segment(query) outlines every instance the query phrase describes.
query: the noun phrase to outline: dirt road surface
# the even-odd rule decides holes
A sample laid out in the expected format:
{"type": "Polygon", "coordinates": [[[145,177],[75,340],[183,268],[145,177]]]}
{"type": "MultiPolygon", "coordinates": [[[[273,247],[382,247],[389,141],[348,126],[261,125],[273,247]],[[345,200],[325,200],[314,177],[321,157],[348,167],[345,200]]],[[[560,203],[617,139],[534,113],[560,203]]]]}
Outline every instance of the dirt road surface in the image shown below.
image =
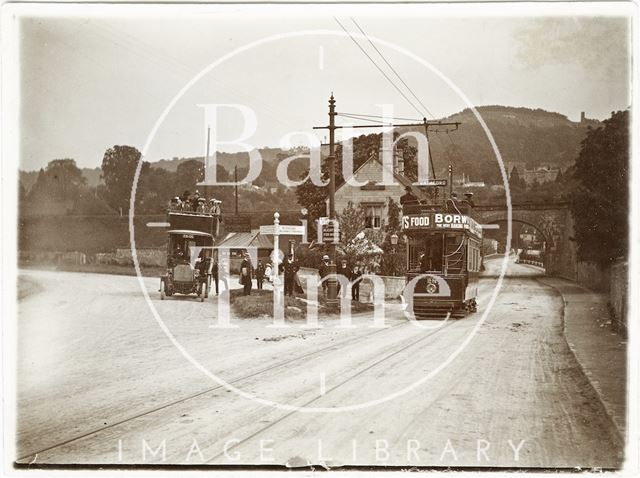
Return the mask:
{"type": "Polygon", "coordinates": [[[374,328],[370,317],[354,317],[353,328],[338,328],[338,320],[320,320],[321,329],[305,329],[302,322],[285,329],[269,328],[270,319],[231,319],[238,328],[216,329],[216,297],[202,303],[192,299],[159,300],[157,279],[144,280],[157,312],[184,351],[210,375],[195,367],[167,337],[152,315],[134,277],[24,270],[23,278],[38,287],[19,302],[17,384],[17,462],[57,464],[271,464],[336,466],[347,465],[408,466],[619,467],[623,446],[568,347],[562,332],[562,299],[552,289],[535,280],[540,269],[511,263],[493,308],[481,324],[501,265],[499,259],[487,261],[487,277],[481,280],[478,312],[460,320],[419,322],[429,329],[420,328],[404,318],[397,304],[387,310],[386,328],[374,328]],[[213,376],[228,382],[237,392],[213,380],[213,376]]]}

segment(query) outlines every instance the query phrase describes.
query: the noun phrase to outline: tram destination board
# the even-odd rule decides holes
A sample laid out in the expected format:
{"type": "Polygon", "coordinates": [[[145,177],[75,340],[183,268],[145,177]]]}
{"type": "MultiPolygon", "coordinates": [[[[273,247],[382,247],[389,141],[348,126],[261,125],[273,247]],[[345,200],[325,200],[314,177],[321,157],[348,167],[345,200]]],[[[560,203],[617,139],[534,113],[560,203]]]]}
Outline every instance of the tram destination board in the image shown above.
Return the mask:
{"type": "Polygon", "coordinates": [[[424,229],[439,230],[445,229],[450,230],[466,230],[478,236],[482,236],[482,227],[474,220],[468,216],[460,214],[436,213],[426,213],[422,214],[411,214],[403,216],[402,221],[402,230],[420,230],[424,229]]]}

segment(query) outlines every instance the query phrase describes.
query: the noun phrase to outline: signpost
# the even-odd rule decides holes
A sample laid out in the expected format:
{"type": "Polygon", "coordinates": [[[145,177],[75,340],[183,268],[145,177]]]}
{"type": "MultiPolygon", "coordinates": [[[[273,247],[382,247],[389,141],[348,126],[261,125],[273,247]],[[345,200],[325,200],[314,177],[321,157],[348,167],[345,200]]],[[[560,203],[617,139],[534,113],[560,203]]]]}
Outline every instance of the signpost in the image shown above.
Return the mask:
{"type": "Polygon", "coordinates": [[[279,246],[280,235],[296,235],[305,236],[305,228],[301,225],[281,225],[279,222],[280,213],[274,212],[274,224],[260,226],[260,234],[265,235],[274,235],[273,264],[272,270],[274,298],[274,323],[269,327],[286,327],[284,319],[284,308],[283,291],[279,279],[279,262],[280,244],[279,246]]]}

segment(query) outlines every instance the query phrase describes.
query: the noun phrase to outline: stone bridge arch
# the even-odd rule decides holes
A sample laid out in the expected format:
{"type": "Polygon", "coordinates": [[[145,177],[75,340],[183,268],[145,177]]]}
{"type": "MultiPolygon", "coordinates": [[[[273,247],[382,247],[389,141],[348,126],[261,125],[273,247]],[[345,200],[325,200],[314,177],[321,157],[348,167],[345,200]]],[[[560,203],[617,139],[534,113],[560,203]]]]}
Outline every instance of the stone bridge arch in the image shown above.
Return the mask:
{"type": "MultiPolygon", "coordinates": [[[[573,228],[573,219],[567,202],[559,203],[536,203],[516,204],[512,205],[512,221],[528,224],[536,228],[544,235],[546,242],[545,265],[548,274],[568,277],[572,276],[575,269],[576,260],[575,247],[571,239],[573,228]]],[[[489,224],[508,221],[506,205],[479,205],[474,208],[474,217],[482,224],[489,224]]]]}

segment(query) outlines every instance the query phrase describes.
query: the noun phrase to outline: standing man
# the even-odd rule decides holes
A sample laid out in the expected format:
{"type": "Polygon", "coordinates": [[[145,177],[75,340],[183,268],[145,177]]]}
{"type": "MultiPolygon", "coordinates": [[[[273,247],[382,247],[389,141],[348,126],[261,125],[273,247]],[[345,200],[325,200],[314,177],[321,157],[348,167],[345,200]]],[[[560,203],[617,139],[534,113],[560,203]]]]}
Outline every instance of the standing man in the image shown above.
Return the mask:
{"type": "Polygon", "coordinates": [[[265,274],[265,267],[262,262],[263,261],[259,260],[255,271],[257,287],[258,291],[263,289],[262,285],[264,280],[265,274]]]}
{"type": "MultiPolygon", "coordinates": [[[[344,276],[347,280],[349,280],[351,276],[351,272],[352,272],[349,268],[347,264],[347,260],[346,259],[342,259],[341,264],[338,266],[337,273],[340,277],[340,275],[344,276]]],[[[347,292],[346,287],[343,291],[342,289],[341,297],[345,297],[347,296],[347,292]]],[[[340,282],[338,282],[338,290],[340,293],[340,282]]]]}
{"type": "Polygon", "coordinates": [[[219,295],[219,270],[218,272],[219,265],[218,258],[218,254],[217,250],[213,252],[213,263],[212,265],[211,276],[215,285],[216,296],[219,295]]]}
{"type": "Polygon", "coordinates": [[[191,201],[193,210],[195,213],[198,209],[200,197],[200,194],[198,190],[196,190],[191,201]]]}
{"type": "Polygon", "coordinates": [[[284,292],[285,296],[294,296],[294,285],[296,273],[298,272],[299,268],[298,264],[293,260],[293,256],[290,252],[286,258],[284,263],[280,264],[279,271],[284,273],[284,292]]]}
{"type": "Polygon", "coordinates": [[[359,290],[361,279],[363,272],[359,266],[360,265],[355,265],[351,274],[350,279],[352,283],[352,301],[359,301],[359,290]]]}
{"type": "Polygon", "coordinates": [[[240,281],[243,286],[245,296],[251,295],[252,281],[252,268],[251,259],[249,253],[245,251],[243,260],[240,267],[240,271],[241,277],[240,281]]]}
{"type": "MultiPolygon", "coordinates": [[[[329,273],[329,263],[330,259],[328,255],[324,255],[321,263],[319,267],[319,271],[320,279],[324,279],[329,273]]],[[[325,281],[322,284],[323,292],[326,298],[327,293],[328,283],[329,282],[325,281]]]]}

